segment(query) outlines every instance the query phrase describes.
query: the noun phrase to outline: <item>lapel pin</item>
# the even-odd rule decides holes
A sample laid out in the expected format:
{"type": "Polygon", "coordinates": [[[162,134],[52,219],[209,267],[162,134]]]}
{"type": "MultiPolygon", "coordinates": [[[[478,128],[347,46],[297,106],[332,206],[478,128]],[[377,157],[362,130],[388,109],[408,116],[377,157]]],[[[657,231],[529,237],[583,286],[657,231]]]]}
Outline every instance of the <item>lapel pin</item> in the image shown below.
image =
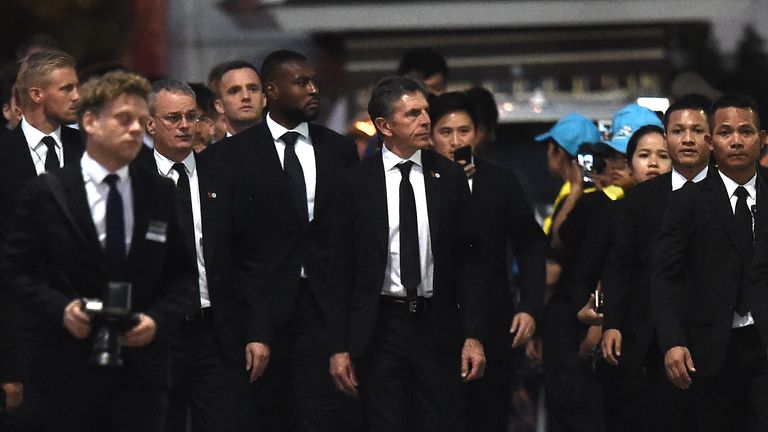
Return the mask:
{"type": "Polygon", "coordinates": [[[435,171],[431,171],[431,175],[434,179],[435,178],[439,179],[440,177],[440,173],[435,171]]]}
{"type": "Polygon", "coordinates": [[[208,192],[208,197],[213,199],[217,198],[217,194],[214,192],[208,192]]]}

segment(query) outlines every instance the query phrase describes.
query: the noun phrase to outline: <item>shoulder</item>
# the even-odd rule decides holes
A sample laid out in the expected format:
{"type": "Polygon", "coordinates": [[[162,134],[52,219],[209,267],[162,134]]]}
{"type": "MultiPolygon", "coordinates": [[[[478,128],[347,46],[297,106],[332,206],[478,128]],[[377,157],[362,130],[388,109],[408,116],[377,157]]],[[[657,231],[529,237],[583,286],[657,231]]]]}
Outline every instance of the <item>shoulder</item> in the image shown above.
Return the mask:
{"type": "Polygon", "coordinates": [[[81,131],[77,129],[66,126],[62,126],[61,131],[62,141],[69,144],[74,145],[83,145],[83,139],[81,131]]]}

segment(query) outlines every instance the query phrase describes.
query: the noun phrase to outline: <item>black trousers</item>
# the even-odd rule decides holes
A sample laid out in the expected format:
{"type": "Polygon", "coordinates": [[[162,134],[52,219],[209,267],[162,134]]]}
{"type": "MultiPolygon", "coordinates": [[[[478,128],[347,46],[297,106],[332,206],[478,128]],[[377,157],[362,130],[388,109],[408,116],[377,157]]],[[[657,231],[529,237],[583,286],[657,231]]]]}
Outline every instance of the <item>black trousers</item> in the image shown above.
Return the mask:
{"type": "Polygon", "coordinates": [[[187,432],[187,419],[191,419],[191,431],[196,432],[237,432],[249,430],[248,421],[252,421],[248,403],[248,375],[244,368],[245,362],[244,353],[242,363],[237,365],[228,364],[224,361],[209,309],[204,309],[190,320],[182,322],[172,336],[171,349],[171,387],[169,388],[166,432],[187,432]]]}
{"type": "Polygon", "coordinates": [[[438,351],[427,330],[428,309],[424,312],[413,314],[398,305],[383,303],[380,307],[378,327],[366,353],[357,363],[358,377],[365,415],[365,430],[373,432],[446,431],[463,431],[462,420],[460,350],[450,351],[438,351]]]}
{"type": "Polygon", "coordinates": [[[726,362],[720,375],[713,377],[701,377],[693,376],[690,389],[693,400],[696,431],[722,431],[726,430],[755,432],[768,430],[768,356],[765,348],[761,343],[757,329],[753,325],[731,331],[727,353],[726,362]]]}
{"type": "Polygon", "coordinates": [[[54,379],[47,382],[45,386],[38,386],[41,392],[41,411],[37,414],[42,417],[43,430],[62,432],[100,432],[104,431],[117,432],[159,432],[163,430],[167,398],[167,393],[164,388],[152,387],[121,370],[96,369],[84,380],[74,382],[70,379],[54,379]]]}
{"type": "MultiPolygon", "coordinates": [[[[693,432],[689,398],[689,393],[674,386],[667,378],[663,362],[663,357],[658,348],[658,342],[653,339],[646,353],[645,360],[633,367],[621,362],[616,368],[602,361],[599,371],[603,389],[604,410],[607,432],[693,432]]],[[[626,356],[633,348],[631,338],[626,338],[622,352],[626,356]]]]}
{"type": "Polygon", "coordinates": [[[465,384],[465,391],[467,432],[505,432],[509,429],[510,416],[512,409],[511,405],[512,391],[512,349],[496,351],[486,351],[486,366],[485,373],[482,379],[473,381],[465,384]]]}
{"type": "Polygon", "coordinates": [[[288,323],[276,330],[270,361],[264,375],[251,386],[254,401],[253,406],[258,416],[258,431],[336,432],[358,431],[360,420],[359,400],[347,396],[336,389],[329,372],[330,356],[325,325],[317,302],[306,279],[301,279],[295,311],[288,323]]]}

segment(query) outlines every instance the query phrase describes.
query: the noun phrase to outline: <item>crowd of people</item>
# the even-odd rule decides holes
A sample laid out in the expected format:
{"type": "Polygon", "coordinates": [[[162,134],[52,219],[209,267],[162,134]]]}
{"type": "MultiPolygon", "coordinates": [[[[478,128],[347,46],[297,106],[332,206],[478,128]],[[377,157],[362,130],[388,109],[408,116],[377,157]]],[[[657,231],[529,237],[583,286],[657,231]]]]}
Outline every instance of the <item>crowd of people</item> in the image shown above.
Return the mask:
{"type": "Polygon", "coordinates": [[[747,95],[727,94],[712,102],[697,94],[680,97],[662,114],[631,103],[614,114],[610,133],[601,133],[592,120],[573,112],[535,139],[545,145],[549,170],[564,181],[550,217],[538,224],[516,173],[484,157],[494,140],[498,113],[491,93],[481,88],[447,93],[448,66],[433,49],[420,49],[406,54],[398,71],[373,84],[367,109],[376,136],[342,135],[317,123],[321,102],[316,70],[304,55],[287,49],[271,52],[259,67],[238,59],[213,66],[206,84],[190,84],[171,78],[150,81],[119,66],[86,73],[62,50],[42,49],[26,53],[4,73],[3,112],[9,126],[0,136],[0,380],[3,384],[2,431],[531,431],[538,392],[520,384],[522,363],[540,366],[544,399],[539,414],[548,431],[760,431],[768,429],[768,249],[766,177],[758,164],[765,139],[757,106],[747,95]]]}

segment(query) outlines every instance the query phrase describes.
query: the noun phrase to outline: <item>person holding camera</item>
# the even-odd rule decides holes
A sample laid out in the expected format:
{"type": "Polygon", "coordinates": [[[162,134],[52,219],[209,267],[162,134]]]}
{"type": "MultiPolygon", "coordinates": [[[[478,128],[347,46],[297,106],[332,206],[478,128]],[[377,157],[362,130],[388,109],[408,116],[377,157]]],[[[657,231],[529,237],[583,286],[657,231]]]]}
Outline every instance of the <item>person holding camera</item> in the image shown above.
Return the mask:
{"type": "Polygon", "coordinates": [[[111,72],[82,86],[77,110],[80,127],[85,136],[86,150],[79,163],[37,178],[22,191],[2,252],[2,276],[25,312],[39,319],[39,342],[31,358],[31,380],[41,391],[40,415],[45,430],[84,431],[161,431],[169,377],[167,334],[189,309],[197,273],[179,228],[179,208],[167,204],[178,200],[172,182],[130,165],[142,146],[142,135],[149,116],[146,99],[150,83],[137,75],[125,72],[111,72]]]}
{"type": "Polygon", "coordinates": [[[487,362],[484,378],[467,384],[467,431],[506,431],[510,420],[509,402],[512,397],[513,348],[523,347],[536,331],[536,317],[541,310],[545,288],[545,269],[546,237],[534,217],[522,187],[511,171],[485,159],[476,157],[477,143],[475,136],[478,122],[477,116],[465,93],[449,92],[436,97],[431,102],[429,112],[433,124],[432,139],[436,152],[464,166],[471,192],[472,219],[464,227],[477,233],[475,245],[478,249],[480,271],[488,297],[487,308],[490,335],[485,342],[487,362]],[[512,252],[520,270],[516,282],[519,286],[520,300],[516,306],[508,275],[508,249],[512,252]]]}

